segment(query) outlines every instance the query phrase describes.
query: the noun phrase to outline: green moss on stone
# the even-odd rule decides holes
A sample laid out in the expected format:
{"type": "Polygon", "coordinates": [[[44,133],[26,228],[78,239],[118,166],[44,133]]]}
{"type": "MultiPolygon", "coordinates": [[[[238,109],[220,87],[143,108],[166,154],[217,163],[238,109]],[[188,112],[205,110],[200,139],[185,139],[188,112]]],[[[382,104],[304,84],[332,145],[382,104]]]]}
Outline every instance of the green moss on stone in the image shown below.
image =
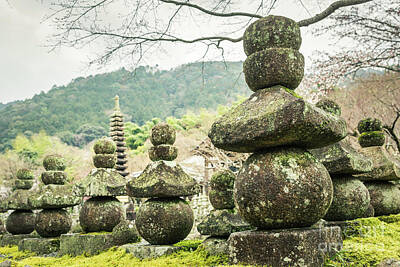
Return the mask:
{"type": "Polygon", "coordinates": [[[19,169],[17,172],[16,176],[18,179],[25,180],[33,180],[34,178],[34,176],[31,170],[27,169],[19,169]]]}
{"type": "Polygon", "coordinates": [[[365,118],[367,119],[360,120],[359,124],[358,122],[358,127],[357,127],[360,134],[365,132],[376,131],[381,131],[382,129],[382,124],[380,120],[379,119],[371,118],[365,118]]]}
{"type": "Polygon", "coordinates": [[[66,163],[64,158],[63,158],[59,155],[49,155],[44,158],[43,163],[44,168],[48,171],[64,171],[66,167],[66,163]]]}
{"type": "Polygon", "coordinates": [[[329,99],[326,98],[321,100],[316,103],[316,106],[324,110],[337,116],[340,116],[341,114],[341,109],[339,105],[337,103],[330,99],[329,99]]]}
{"type": "Polygon", "coordinates": [[[358,139],[359,142],[362,147],[380,146],[384,145],[385,141],[385,136],[383,132],[381,131],[371,131],[367,132],[362,132],[358,139]]]}
{"type": "Polygon", "coordinates": [[[102,138],[98,140],[97,140],[94,145],[93,148],[95,153],[98,154],[114,154],[116,150],[116,146],[114,142],[111,139],[107,138],[102,138]]]}

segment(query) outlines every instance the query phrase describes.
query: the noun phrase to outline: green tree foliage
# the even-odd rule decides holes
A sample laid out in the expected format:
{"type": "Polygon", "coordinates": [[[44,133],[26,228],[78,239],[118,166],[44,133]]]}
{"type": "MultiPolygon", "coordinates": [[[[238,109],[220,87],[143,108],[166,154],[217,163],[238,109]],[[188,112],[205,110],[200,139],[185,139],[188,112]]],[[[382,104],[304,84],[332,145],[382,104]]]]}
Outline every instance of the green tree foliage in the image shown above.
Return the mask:
{"type": "Polygon", "coordinates": [[[53,87],[48,93],[41,93],[28,100],[13,102],[0,110],[0,152],[11,147],[11,141],[19,134],[25,134],[28,130],[32,134],[44,130],[50,135],[58,135],[66,144],[82,145],[98,133],[93,129],[86,131],[79,129],[84,125],[88,124],[108,130],[109,116],[112,112],[114,103],[113,98],[117,93],[120,97],[122,111],[125,115],[125,120],[134,123],[139,126],[156,117],[164,120],[170,116],[180,118],[190,111],[196,112],[202,108],[213,109],[220,104],[224,105],[233,102],[238,94],[245,95],[250,93],[241,74],[242,62],[208,62],[187,64],[172,70],[160,70],[149,67],[139,67],[133,72],[122,69],[115,72],[75,79],[66,86],[53,87]],[[81,135],[81,140],[75,135],[81,135]]]}

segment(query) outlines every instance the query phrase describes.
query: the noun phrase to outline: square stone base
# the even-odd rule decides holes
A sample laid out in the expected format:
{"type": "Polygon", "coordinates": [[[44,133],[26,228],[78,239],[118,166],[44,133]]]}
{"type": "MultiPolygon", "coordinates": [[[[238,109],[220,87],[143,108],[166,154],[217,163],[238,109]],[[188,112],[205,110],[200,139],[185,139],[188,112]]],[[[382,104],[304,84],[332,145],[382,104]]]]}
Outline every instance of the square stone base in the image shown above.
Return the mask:
{"type": "Polygon", "coordinates": [[[160,257],[165,255],[169,255],[182,249],[181,247],[178,247],[166,245],[155,245],[145,244],[141,243],[143,244],[127,244],[120,247],[125,249],[127,253],[131,253],[134,257],[141,259],[154,258],[160,257]]]}
{"type": "Polygon", "coordinates": [[[22,240],[21,240],[18,245],[18,249],[21,251],[25,251],[25,250],[33,252],[37,254],[38,255],[43,255],[50,254],[56,252],[58,252],[60,247],[60,238],[26,238],[22,240]]]}
{"type": "Polygon", "coordinates": [[[21,240],[28,238],[35,238],[39,236],[36,234],[25,234],[17,235],[5,234],[1,236],[0,241],[0,245],[1,247],[8,246],[17,246],[21,240]]]}
{"type": "Polygon", "coordinates": [[[90,233],[88,234],[65,234],[61,235],[60,240],[60,255],[67,255],[76,256],[84,254],[87,255],[95,255],[110,248],[114,246],[113,242],[112,233],[90,233]]]}
{"type": "Polygon", "coordinates": [[[331,257],[342,248],[342,242],[341,231],[339,227],[335,226],[333,227],[311,228],[288,229],[264,231],[248,231],[233,233],[228,240],[229,244],[230,262],[233,264],[242,264],[274,266],[323,266],[326,257],[331,257]]]}

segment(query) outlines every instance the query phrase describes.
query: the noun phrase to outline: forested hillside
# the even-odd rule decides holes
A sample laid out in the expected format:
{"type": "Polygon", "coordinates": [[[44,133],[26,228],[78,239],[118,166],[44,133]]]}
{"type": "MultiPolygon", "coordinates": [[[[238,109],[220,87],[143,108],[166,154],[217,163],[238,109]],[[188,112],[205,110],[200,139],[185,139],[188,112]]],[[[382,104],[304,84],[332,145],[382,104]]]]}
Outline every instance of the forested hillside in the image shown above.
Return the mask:
{"type": "Polygon", "coordinates": [[[28,100],[15,102],[0,109],[0,151],[10,146],[10,141],[15,138],[18,133],[23,133],[28,136],[41,130],[45,130],[50,135],[60,134],[65,135],[81,133],[83,131],[91,131],[90,127],[93,126],[97,132],[100,125],[106,132],[108,128],[108,117],[112,110],[114,103],[113,98],[117,93],[120,97],[121,108],[126,117],[126,121],[131,121],[140,125],[155,117],[163,119],[169,116],[181,117],[188,111],[196,112],[201,108],[210,108],[214,110],[220,104],[227,104],[236,100],[236,95],[248,95],[250,92],[245,85],[242,73],[242,62],[208,62],[204,64],[196,63],[184,65],[169,71],[146,67],[140,67],[132,72],[123,69],[110,73],[101,74],[84,78],[79,76],[66,86],[55,86],[47,93],[41,93],[28,100]]]}

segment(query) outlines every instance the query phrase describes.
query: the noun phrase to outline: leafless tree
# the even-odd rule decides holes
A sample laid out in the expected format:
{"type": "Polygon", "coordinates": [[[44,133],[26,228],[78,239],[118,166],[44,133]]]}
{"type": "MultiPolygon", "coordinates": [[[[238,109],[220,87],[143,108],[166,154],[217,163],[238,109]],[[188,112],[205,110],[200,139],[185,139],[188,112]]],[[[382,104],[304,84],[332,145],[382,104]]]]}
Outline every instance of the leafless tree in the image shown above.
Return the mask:
{"type": "MultiPolygon", "coordinates": [[[[283,1],[273,0],[242,1],[234,0],[83,0],[47,0],[51,2],[52,11],[46,19],[52,20],[58,31],[51,39],[51,47],[55,48],[61,46],[83,47],[96,43],[102,44],[98,54],[90,63],[106,64],[116,56],[123,57],[135,62],[140,61],[146,53],[159,48],[160,43],[181,43],[197,45],[203,45],[205,54],[211,49],[219,49],[223,57],[226,43],[239,43],[242,39],[243,30],[249,23],[270,13],[278,3],[283,3],[283,1]],[[195,24],[209,25],[206,32],[193,32],[181,30],[195,24]],[[249,12],[241,12],[236,10],[244,6],[249,12]]],[[[325,19],[340,8],[366,3],[373,0],[346,0],[324,1],[325,7],[315,14],[311,14],[302,0],[296,0],[296,2],[309,12],[309,18],[302,20],[298,22],[301,27],[305,27],[325,19]]]]}

